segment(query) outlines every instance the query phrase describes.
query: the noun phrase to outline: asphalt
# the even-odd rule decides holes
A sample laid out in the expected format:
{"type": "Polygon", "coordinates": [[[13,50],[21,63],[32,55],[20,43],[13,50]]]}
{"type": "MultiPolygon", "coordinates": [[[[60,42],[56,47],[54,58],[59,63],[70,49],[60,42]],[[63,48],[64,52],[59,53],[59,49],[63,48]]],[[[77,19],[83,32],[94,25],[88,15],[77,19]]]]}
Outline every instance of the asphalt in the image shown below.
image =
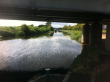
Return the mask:
{"type": "Polygon", "coordinates": [[[72,73],[70,74],[68,79],[64,81],[64,80],[66,77],[66,75],[50,75],[50,78],[46,78],[46,76],[45,75],[38,78],[34,80],[30,81],[31,82],[90,82],[90,76],[89,75],[85,75],[72,73]]]}
{"type": "Polygon", "coordinates": [[[48,77],[47,79],[45,75],[43,76],[42,76],[34,80],[30,81],[31,82],[62,82],[65,77],[65,75],[50,75],[49,79],[48,77]]]}

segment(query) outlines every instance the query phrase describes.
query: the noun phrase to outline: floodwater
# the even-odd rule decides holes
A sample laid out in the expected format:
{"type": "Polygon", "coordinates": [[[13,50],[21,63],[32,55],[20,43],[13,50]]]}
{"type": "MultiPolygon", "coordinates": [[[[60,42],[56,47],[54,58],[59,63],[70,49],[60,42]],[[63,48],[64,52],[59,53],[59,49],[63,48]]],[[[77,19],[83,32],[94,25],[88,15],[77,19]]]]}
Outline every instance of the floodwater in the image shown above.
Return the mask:
{"type": "Polygon", "coordinates": [[[56,32],[58,33],[54,33],[53,36],[49,37],[45,36],[35,38],[22,39],[18,39],[4,40],[0,41],[0,70],[4,70],[19,71],[36,71],[47,68],[62,68],[66,69],[70,67],[71,64],[75,57],[81,53],[81,44],[74,40],[71,40],[69,36],[64,34],[61,32],[56,32]]]}

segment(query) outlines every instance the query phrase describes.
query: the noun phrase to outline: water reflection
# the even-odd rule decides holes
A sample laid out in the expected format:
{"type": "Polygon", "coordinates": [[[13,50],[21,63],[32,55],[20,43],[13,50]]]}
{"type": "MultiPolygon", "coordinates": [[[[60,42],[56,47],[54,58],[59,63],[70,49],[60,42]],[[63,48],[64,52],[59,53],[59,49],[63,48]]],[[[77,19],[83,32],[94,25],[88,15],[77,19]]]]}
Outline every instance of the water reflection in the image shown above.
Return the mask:
{"type": "Polygon", "coordinates": [[[73,60],[77,55],[81,53],[81,44],[74,40],[71,40],[69,36],[65,36],[60,32],[56,32],[58,33],[54,33],[53,37],[45,37],[47,36],[37,38],[23,39],[16,39],[10,40],[0,41],[0,70],[19,70],[32,71],[39,70],[45,68],[69,68],[73,60]]]}
{"type": "Polygon", "coordinates": [[[70,35],[70,34],[66,32],[62,32],[64,36],[70,35]]]}
{"type": "Polygon", "coordinates": [[[37,35],[31,36],[33,35],[29,36],[25,36],[15,37],[0,37],[0,41],[7,40],[20,39],[27,39],[34,38],[47,37],[49,38],[53,36],[53,32],[52,34],[43,34],[37,35]]]}

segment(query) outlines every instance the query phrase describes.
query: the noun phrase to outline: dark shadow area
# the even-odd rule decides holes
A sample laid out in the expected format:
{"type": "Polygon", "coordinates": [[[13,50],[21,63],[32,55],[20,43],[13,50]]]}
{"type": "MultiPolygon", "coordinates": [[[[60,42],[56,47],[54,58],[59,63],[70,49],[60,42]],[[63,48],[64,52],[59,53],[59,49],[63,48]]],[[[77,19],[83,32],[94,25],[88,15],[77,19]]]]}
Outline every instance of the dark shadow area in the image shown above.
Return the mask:
{"type": "Polygon", "coordinates": [[[62,82],[65,77],[65,75],[50,75],[50,78],[46,78],[46,76],[40,78],[32,82],[62,82]]]}
{"type": "MultiPolygon", "coordinates": [[[[28,82],[29,81],[29,79],[32,79],[33,77],[38,76],[36,78],[43,75],[46,75],[46,72],[44,68],[43,70],[39,70],[39,71],[3,71],[2,70],[0,71],[0,82],[28,82]]],[[[68,69],[59,68],[59,69],[52,69],[50,70],[50,74],[60,74],[60,75],[65,75],[68,72],[68,69]]],[[[43,81],[41,81],[41,82],[43,82],[43,81],[46,82],[44,81],[45,79],[43,79],[43,81]]],[[[55,77],[55,78],[60,78],[60,77],[55,77]]],[[[54,77],[52,76],[53,79],[54,77]]],[[[64,78],[64,76],[63,77],[64,78]]],[[[62,77],[62,76],[61,77],[62,77]]],[[[40,81],[39,81],[40,82],[40,81]]]]}
{"type": "Polygon", "coordinates": [[[26,39],[35,38],[44,37],[44,36],[48,37],[52,37],[53,36],[53,32],[52,34],[46,34],[38,35],[30,36],[26,36],[14,37],[6,37],[0,38],[0,41],[4,40],[8,40],[19,39],[26,39]]]}
{"type": "Polygon", "coordinates": [[[66,82],[91,82],[91,79],[89,74],[82,74],[72,73],[70,76],[68,81],[66,82]]]}
{"type": "Polygon", "coordinates": [[[27,71],[23,72],[18,72],[14,71],[10,72],[4,71],[0,71],[0,82],[26,82],[35,75],[36,75],[37,72],[31,72],[27,71]]]}
{"type": "Polygon", "coordinates": [[[100,58],[101,60],[99,64],[95,66],[92,74],[92,80],[95,82],[110,82],[110,55],[102,54],[100,54],[100,58]]]}

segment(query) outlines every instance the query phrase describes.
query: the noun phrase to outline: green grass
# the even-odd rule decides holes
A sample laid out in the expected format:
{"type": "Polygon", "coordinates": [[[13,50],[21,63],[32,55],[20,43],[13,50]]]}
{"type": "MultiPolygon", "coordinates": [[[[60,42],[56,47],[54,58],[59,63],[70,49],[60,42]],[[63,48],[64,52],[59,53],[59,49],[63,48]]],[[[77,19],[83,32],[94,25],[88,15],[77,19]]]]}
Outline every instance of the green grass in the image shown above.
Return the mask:
{"type": "Polygon", "coordinates": [[[106,33],[106,30],[102,30],[102,33],[106,33]]]}
{"type": "Polygon", "coordinates": [[[79,42],[81,42],[82,31],[70,30],[62,30],[62,32],[65,32],[70,34],[71,39],[76,40],[79,42]]]}
{"type": "Polygon", "coordinates": [[[88,50],[83,50],[81,54],[79,55],[74,59],[72,64],[70,68],[70,71],[76,73],[89,74],[91,74],[93,70],[93,67],[97,65],[100,61],[99,53],[98,53],[96,49],[92,49],[88,50]]]}

